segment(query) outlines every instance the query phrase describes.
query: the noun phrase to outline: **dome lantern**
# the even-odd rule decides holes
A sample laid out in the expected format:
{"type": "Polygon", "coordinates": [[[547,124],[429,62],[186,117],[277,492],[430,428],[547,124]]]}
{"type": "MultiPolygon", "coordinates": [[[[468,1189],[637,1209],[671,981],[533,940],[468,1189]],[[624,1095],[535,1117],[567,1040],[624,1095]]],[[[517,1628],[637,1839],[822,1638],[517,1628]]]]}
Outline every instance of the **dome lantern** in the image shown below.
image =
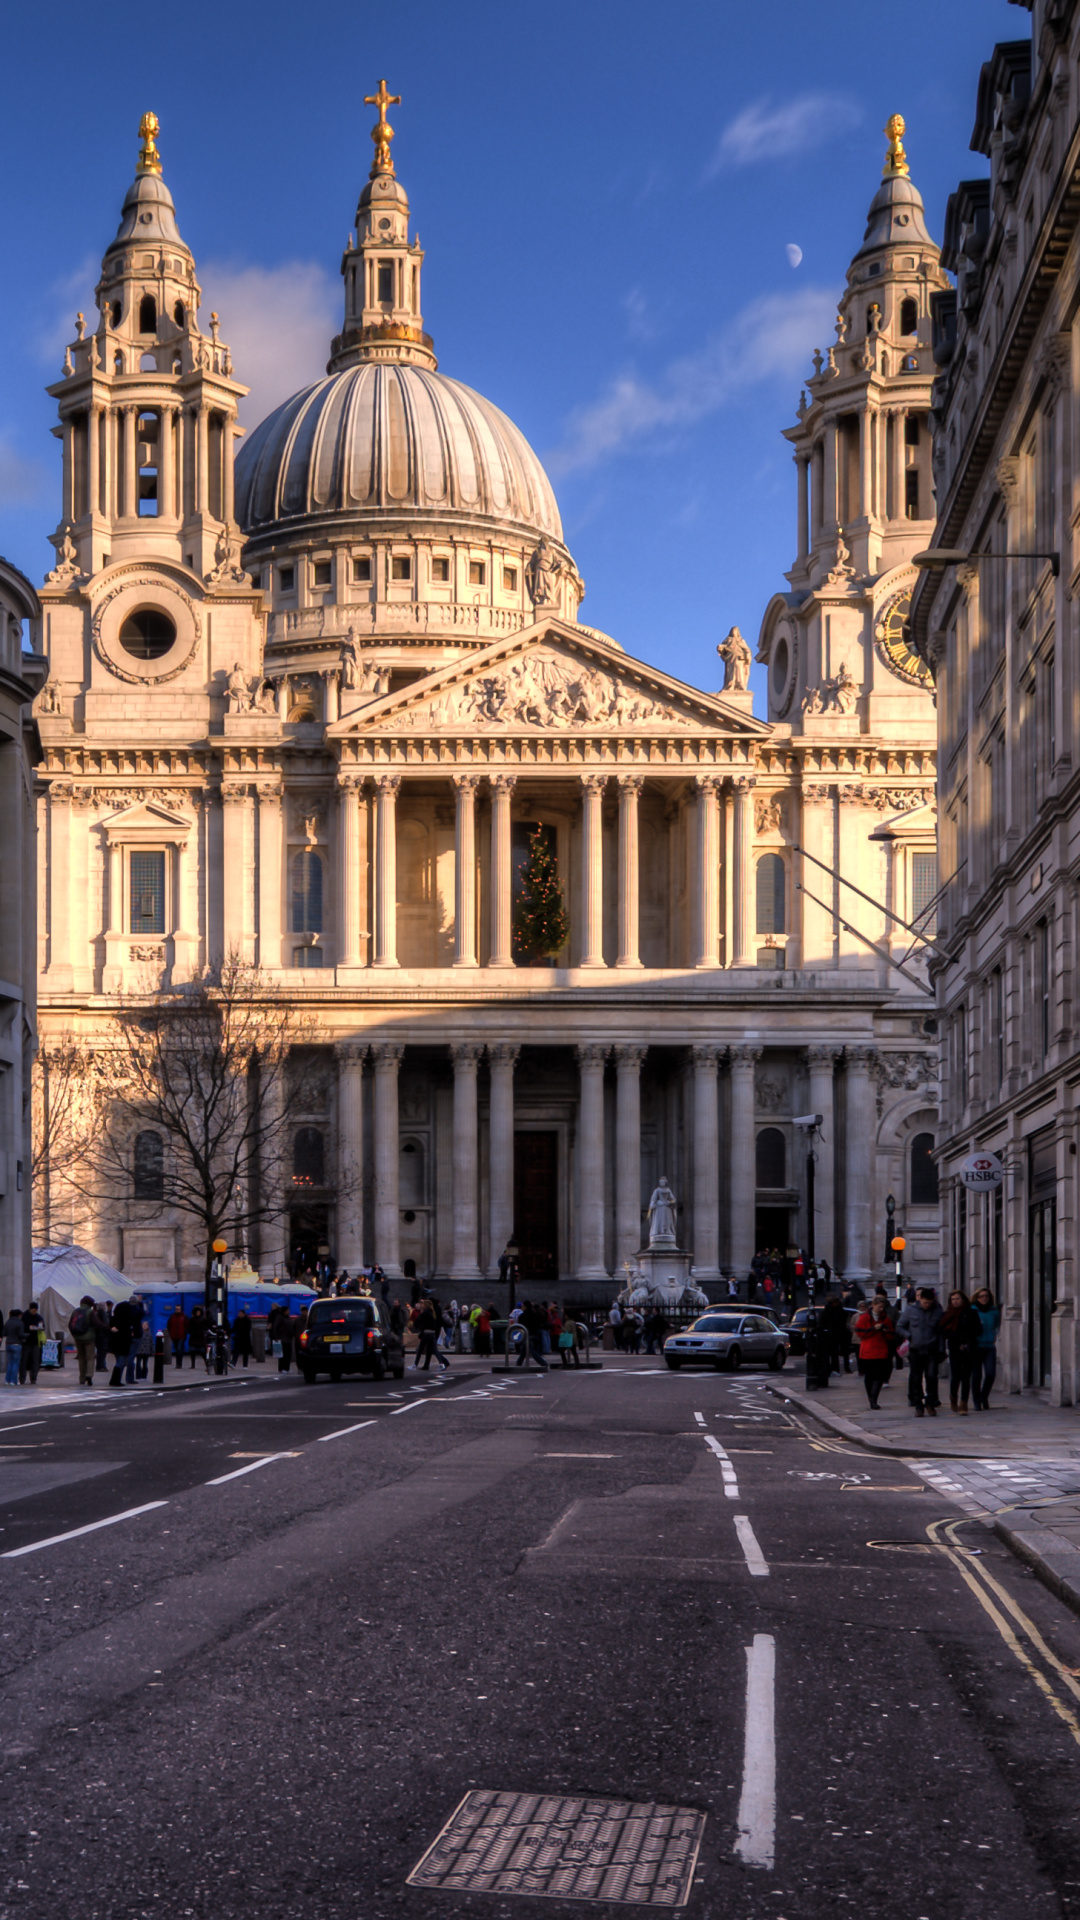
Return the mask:
{"type": "Polygon", "coordinates": [[[376,93],[365,97],[365,103],[378,107],[379,118],[371,134],[375,147],[374,160],[357,208],[355,241],[351,235],[340,265],[345,284],[345,313],[342,333],[333,341],[328,372],[374,359],[435,369],[437,364],[430,337],[423,330],[420,295],[423,254],[417,239],[409,239],[409,199],[396,177],[390,146],[395,133],[386,120],[386,108],[402,99],[389,93],[383,78],[376,93]]]}

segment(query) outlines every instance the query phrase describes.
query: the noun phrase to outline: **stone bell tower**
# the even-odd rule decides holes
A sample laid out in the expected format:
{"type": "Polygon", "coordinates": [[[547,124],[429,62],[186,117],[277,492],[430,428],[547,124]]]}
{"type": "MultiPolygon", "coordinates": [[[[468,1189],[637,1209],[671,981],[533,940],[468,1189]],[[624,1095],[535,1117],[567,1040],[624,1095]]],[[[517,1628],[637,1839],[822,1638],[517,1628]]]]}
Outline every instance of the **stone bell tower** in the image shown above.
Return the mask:
{"type": "Polygon", "coordinates": [[[233,515],[233,445],[238,400],[248,391],[233,379],[229,349],[219,338],[217,315],[212,313],[208,335],[199,325],[200,290],[192,254],[180,235],[156,142],[158,117],[147,112],[140,125],[141,144],[135,179],[126,196],[117,236],[105,253],[96,296],[99,319],[91,332],[80,313],[75,338],[66,351],[62,380],[48,390],[59,402],[60,425],[54,430],[64,443],[62,517],[53,541],[61,560],[89,578],[111,563],[135,556],[177,561],[201,577],[236,563],[241,537],[233,515]]]}

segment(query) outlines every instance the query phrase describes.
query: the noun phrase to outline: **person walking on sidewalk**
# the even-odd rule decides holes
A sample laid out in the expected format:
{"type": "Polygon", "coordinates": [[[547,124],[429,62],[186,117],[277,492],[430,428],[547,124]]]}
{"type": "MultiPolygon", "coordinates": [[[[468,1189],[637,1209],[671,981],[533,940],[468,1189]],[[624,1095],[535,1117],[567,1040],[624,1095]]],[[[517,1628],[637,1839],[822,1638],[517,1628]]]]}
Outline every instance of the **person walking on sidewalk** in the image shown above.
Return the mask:
{"type": "Polygon", "coordinates": [[[976,1411],[989,1411],[989,1394],[996,1376],[997,1360],[996,1343],[1001,1323],[1001,1308],[996,1305],[990,1289],[984,1286],[976,1290],[972,1305],[981,1325],[971,1366],[971,1391],[976,1411]]]}
{"type": "Polygon", "coordinates": [[[96,1357],[96,1332],[94,1316],[94,1302],[91,1296],[82,1296],[79,1305],[69,1317],[68,1326],[74,1340],[78,1362],[80,1386],[92,1387],[96,1357]]]}
{"type": "Polygon", "coordinates": [[[188,1329],[188,1324],[182,1306],[178,1305],[173,1311],[166,1322],[166,1330],[170,1338],[176,1369],[182,1370],[185,1343],[188,1329]]]}
{"type": "Polygon", "coordinates": [[[124,1368],[130,1353],[132,1360],[132,1379],[134,1366],[133,1343],[133,1316],[131,1306],[122,1300],[113,1307],[108,1336],[109,1350],[114,1362],[108,1385],[112,1388],[121,1388],[124,1384],[124,1368]]]}
{"type": "Polygon", "coordinates": [[[18,1387],[19,1375],[24,1334],[24,1326],[22,1314],[13,1307],[4,1324],[4,1336],[6,1348],[6,1385],[18,1387]]]}
{"type": "Polygon", "coordinates": [[[952,1411],[967,1414],[972,1369],[981,1325],[978,1315],[962,1290],[954,1289],[949,1296],[948,1304],[942,1317],[941,1331],[946,1343],[949,1365],[950,1404],[952,1411]]]}
{"type": "Polygon", "coordinates": [[[917,1288],[915,1301],[904,1306],[897,1323],[897,1334],[909,1342],[909,1365],[908,1398],[916,1415],[921,1418],[925,1412],[936,1417],[939,1404],[938,1373],[942,1310],[932,1287],[917,1288]]]}
{"type": "Polygon", "coordinates": [[[896,1336],[886,1302],[878,1297],[855,1319],[854,1332],[859,1341],[860,1364],[870,1410],[879,1411],[879,1397],[881,1389],[891,1376],[896,1336]]]}
{"type": "Polygon", "coordinates": [[[429,1296],[423,1304],[417,1325],[419,1338],[413,1370],[429,1371],[431,1358],[435,1357],[439,1364],[440,1371],[447,1370],[450,1364],[436,1344],[441,1327],[441,1313],[434,1299],[429,1296]]]}
{"type": "Polygon", "coordinates": [[[36,1386],[41,1357],[44,1323],[35,1301],[31,1300],[28,1307],[22,1313],[24,1332],[19,1371],[19,1384],[24,1385],[28,1379],[31,1386],[36,1386]]]}

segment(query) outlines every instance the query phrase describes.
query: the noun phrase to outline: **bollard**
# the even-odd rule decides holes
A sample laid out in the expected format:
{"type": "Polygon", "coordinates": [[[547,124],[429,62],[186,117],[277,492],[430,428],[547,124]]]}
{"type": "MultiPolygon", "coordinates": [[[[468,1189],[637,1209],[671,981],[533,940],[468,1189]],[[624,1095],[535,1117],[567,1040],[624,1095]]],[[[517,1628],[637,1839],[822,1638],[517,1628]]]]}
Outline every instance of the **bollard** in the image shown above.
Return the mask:
{"type": "Polygon", "coordinates": [[[828,1343],[820,1326],[818,1312],[811,1306],[807,1316],[806,1341],[805,1383],[807,1390],[828,1388],[830,1383],[830,1369],[828,1343]]]}
{"type": "Polygon", "coordinates": [[[162,1385],[164,1380],[164,1334],[160,1332],[155,1336],[154,1351],[153,1382],[155,1386],[162,1385]]]}

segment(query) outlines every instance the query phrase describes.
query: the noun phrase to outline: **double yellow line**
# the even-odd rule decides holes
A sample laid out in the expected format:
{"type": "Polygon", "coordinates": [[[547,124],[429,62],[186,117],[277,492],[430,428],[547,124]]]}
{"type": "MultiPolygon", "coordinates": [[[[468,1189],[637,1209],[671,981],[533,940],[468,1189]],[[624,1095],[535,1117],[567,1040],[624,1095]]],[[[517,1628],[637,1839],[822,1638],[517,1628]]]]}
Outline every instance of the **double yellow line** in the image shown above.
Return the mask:
{"type": "Polygon", "coordinates": [[[937,1520],[925,1529],[935,1548],[951,1562],[994,1624],[1000,1636],[1080,1747],[1080,1720],[1074,1707],[1056,1691],[1046,1673],[1036,1663],[1035,1655],[1053,1675],[1060,1688],[1080,1706],[1080,1682],[1049,1648],[1039,1631],[1000,1582],[957,1538],[956,1529],[971,1522],[960,1519],[951,1521],[937,1520]]]}

